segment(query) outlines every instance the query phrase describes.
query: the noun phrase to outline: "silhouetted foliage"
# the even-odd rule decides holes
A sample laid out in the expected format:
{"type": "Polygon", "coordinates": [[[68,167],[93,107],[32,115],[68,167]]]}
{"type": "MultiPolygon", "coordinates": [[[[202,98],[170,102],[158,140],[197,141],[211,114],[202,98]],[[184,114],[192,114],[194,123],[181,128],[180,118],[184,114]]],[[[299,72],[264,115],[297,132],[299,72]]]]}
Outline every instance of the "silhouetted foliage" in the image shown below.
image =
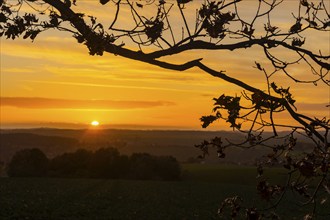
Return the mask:
{"type": "Polygon", "coordinates": [[[181,171],[180,165],[174,157],[170,156],[154,156],[144,153],[136,153],[131,156],[121,155],[117,149],[110,147],[105,148],[100,148],[94,152],[81,149],[71,153],[65,153],[57,156],[50,160],[49,161],[40,149],[25,149],[17,152],[8,165],[8,175],[12,177],[31,177],[36,176],[41,177],[50,176],[48,177],[71,178],[94,178],[117,179],[130,179],[153,180],[176,180],[180,179],[181,171]]]}
{"type": "Polygon", "coordinates": [[[92,157],[92,153],[93,152],[82,149],[78,149],[76,152],[72,153],[65,153],[54,158],[50,160],[49,172],[49,176],[56,177],[89,177],[89,172],[88,174],[89,165],[92,157]]]}
{"type": "Polygon", "coordinates": [[[149,179],[155,176],[156,170],[156,168],[155,163],[156,165],[155,159],[151,155],[144,153],[136,153],[131,156],[131,173],[133,178],[140,179],[149,179]]]}
{"type": "Polygon", "coordinates": [[[153,156],[149,154],[145,153],[134,153],[130,158],[130,177],[134,179],[140,179],[144,180],[149,179],[172,180],[176,180],[180,178],[180,165],[174,157],[170,156],[153,156]]]}
{"type": "Polygon", "coordinates": [[[42,177],[47,175],[49,160],[41,150],[36,148],[32,148],[34,149],[26,149],[16,152],[12,159],[8,165],[8,169],[7,172],[8,176],[13,177],[42,177]]]}
{"type": "Polygon", "coordinates": [[[176,180],[180,178],[181,172],[180,166],[178,162],[175,157],[169,156],[158,156],[156,159],[157,163],[156,168],[157,166],[157,172],[161,180],[176,180]]]}
{"type": "Polygon", "coordinates": [[[127,156],[121,155],[120,154],[118,150],[114,148],[101,148],[93,153],[90,163],[89,168],[89,173],[90,177],[97,178],[123,178],[127,176],[129,165],[129,161],[127,156]]]}

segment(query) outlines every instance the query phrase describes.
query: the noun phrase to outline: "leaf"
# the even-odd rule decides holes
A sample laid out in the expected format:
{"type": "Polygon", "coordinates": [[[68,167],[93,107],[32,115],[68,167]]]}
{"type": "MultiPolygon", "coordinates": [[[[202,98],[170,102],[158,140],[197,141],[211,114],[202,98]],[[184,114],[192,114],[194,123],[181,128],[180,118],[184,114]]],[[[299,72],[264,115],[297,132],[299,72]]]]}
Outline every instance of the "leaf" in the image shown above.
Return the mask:
{"type": "Polygon", "coordinates": [[[292,33],[296,33],[300,31],[302,26],[303,25],[299,22],[301,21],[297,21],[296,24],[295,24],[291,27],[289,32],[292,33]]]}
{"type": "Polygon", "coordinates": [[[192,1],[193,0],[177,0],[178,4],[185,4],[192,1]]]}
{"type": "Polygon", "coordinates": [[[328,21],[323,24],[323,28],[325,28],[330,27],[330,21],[328,21]]]}
{"type": "Polygon", "coordinates": [[[263,70],[260,64],[259,62],[258,64],[255,60],[255,62],[257,69],[259,69],[261,72],[263,70]]]}
{"type": "Polygon", "coordinates": [[[277,90],[277,86],[273,81],[270,85],[275,92],[279,91],[277,90]]]}
{"type": "Polygon", "coordinates": [[[34,30],[36,31],[32,31],[30,37],[31,40],[33,41],[40,32],[40,30],[34,30]]]}
{"type": "Polygon", "coordinates": [[[143,5],[137,2],[136,1],[136,5],[141,8],[143,8],[143,5]]]}
{"type": "Polygon", "coordinates": [[[309,4],[307,0],[300,0],[301,5],[305,7],[309,7],[309,4]]]}
{"type": "Polygon", "coordinates": [[[89,17],[92,24],[92,28],[96,23],[96,18],[92,16],[87,16],[89,17]]]}
{"type": "Polygon", "coordinates": [[[298,38],[293,38],[292,42],[292,46],[294,46],[301,47],[305,42],[305,38],[302,42],[302,40],[298,38]]]}
{"type": "Polygon", "coordinates": [[[267,26],[265,23],[264,25],[264,29],[268,32],[270,32],[274,34],[274,32],[279,28],[275,26],[271,26],[268,22],[267,26]]]}
{"type": "Polygon", "coordinates": [[[147,26],[145,29],[145,32],[149,40],[150,38],[152,44],[153,43],[162,35],[162,33],[164,25],[163,21],[156,19],[155,21],[151,22],[151,26],[147,26]]]}
{"type": "Polygon", "coordinates": [[[103,6],[104,5],[110,1],[111,0],[100,0],[100,2],[103,6]]]}
{"type": "Polygon", "coordinates": [[[29,14],[31,13],[27,14],[27,12],[23,17],[26,22],[26,25],[31,25],[29,24],[34,23],[38,22],[38,20],[34,14],[29,14]]]}
{"type": "Polygon", "coordinates": [[[318,26],[316,22],[314,21],[309,21],[309,25],[312,27],[317,27],[318,26]]]}
{"type": "Polygon", "coordinates": [[[30,31],[26,31],[25,36],[24,34],[23,39],[26,39],[30,37],[31,33],[30,31]]]}
{"type": "Polygon", "coordinates": [[[250,36],[252,36],[252,34],[253,34],[255,29],[253,29],[253,28],[246,25],[245,24],[244,30],[243,28],[242,32],[250,36]]]}
{"type": "Polygon", "coordinates": [[[213,115],[208,115],[210,116],[202,116],[200,119],[202,123],[203,121],[202,127],[205,128],[207,127],[216,120],[219,118],[213,115]]]}

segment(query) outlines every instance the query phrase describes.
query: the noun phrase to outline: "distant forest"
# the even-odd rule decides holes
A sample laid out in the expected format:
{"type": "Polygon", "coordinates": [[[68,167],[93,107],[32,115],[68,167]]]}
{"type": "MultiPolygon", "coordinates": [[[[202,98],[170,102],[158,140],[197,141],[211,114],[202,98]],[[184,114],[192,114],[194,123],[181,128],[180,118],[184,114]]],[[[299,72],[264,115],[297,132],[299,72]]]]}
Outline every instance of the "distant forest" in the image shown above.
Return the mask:
{"type": "Polygon", "coordinates": [[[119,179],[157,180],[179,180],[181,173],[180,165],[174,157],[170,156],[155,156],[145,153],[135,153],[130,156],[120,154],[118,150],[114,148],[109,147],[107,148],[101,148],[93,152],[83,149],[79,149],[74,152],[61,154],[49,160],[44,153],[39,148],[28,149],[24,149],[16,152],[7,166],[7,173],[9,177],[46,177],[69,178],[96,178],[119,179]]]}

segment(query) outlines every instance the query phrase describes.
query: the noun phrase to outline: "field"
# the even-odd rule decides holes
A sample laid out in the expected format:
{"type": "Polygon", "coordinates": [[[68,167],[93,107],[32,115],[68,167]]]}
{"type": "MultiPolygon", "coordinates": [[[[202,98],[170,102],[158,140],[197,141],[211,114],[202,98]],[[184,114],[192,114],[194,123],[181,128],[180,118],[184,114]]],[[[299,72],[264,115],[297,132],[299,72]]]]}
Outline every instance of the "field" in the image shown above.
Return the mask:
{"type": "MultiPolygon", "coordinates": [[[[108,180],[94,179],[62,179],[40,178],[0,178],[0,219],[127,219],[218,219],[217,210],[223,199],[230,196],[238,195],[244,198],[251,204],[261,205],[255,190],[256,174],[255,168],[213,165],[187,164],[183,166],[183,181],[172,182],[150,181],[108,180]]],[[[292,219],[290,215],[302,216],[303,210],[307,211],[309,207],[302,207],[293,213],[297,206],[290,205],[288,200],[282,207],[281,213],[285,215],[287,219],[292,219]]],[[[279,181],[284,181],[283,170],[275,169],[269,173],[279,181]]]]}

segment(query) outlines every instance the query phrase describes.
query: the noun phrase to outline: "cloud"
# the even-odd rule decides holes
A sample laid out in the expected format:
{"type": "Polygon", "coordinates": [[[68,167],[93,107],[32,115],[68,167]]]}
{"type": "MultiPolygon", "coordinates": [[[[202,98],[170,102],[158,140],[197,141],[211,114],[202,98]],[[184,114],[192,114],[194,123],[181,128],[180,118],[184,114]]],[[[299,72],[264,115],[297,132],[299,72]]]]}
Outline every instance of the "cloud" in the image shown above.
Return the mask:
{"type": "Polygon", "coordinates": [[[296,106],[298,110],[303,111],[325,111],[329,112],[330,108],[329,107],[329,103],[297,103],[297,105],[296,106]]]}
{"type": "Polygon", "coordinates": [[[92,87],[111,88],[119,88],[124,89],[151,90],[162,90],[166,91],[185,92],[189,92],[193,91],[193,88],[182,89],[172,88],[166,88],[151,86],[144,86],[124,85],[116,85],[104,84],[90,83],[70,82],[60,82],[48,81],[30,80],[26,80],[26,82],[38,83],[43,84],[59,85],[76,86],[92,87]]]}
{"type": "Polygon", "coordinates": [[[132,101],[110,100],[87,100],[65,99],[42,98],[38,97],[1,97],[1,106],[5,106],[21,108],[36,109],[97,109],[127,109],[150,108],[164,106],[172,106],[176,104],[174,102],[162,101],[138,101],[134,100],[132,101]]]}

